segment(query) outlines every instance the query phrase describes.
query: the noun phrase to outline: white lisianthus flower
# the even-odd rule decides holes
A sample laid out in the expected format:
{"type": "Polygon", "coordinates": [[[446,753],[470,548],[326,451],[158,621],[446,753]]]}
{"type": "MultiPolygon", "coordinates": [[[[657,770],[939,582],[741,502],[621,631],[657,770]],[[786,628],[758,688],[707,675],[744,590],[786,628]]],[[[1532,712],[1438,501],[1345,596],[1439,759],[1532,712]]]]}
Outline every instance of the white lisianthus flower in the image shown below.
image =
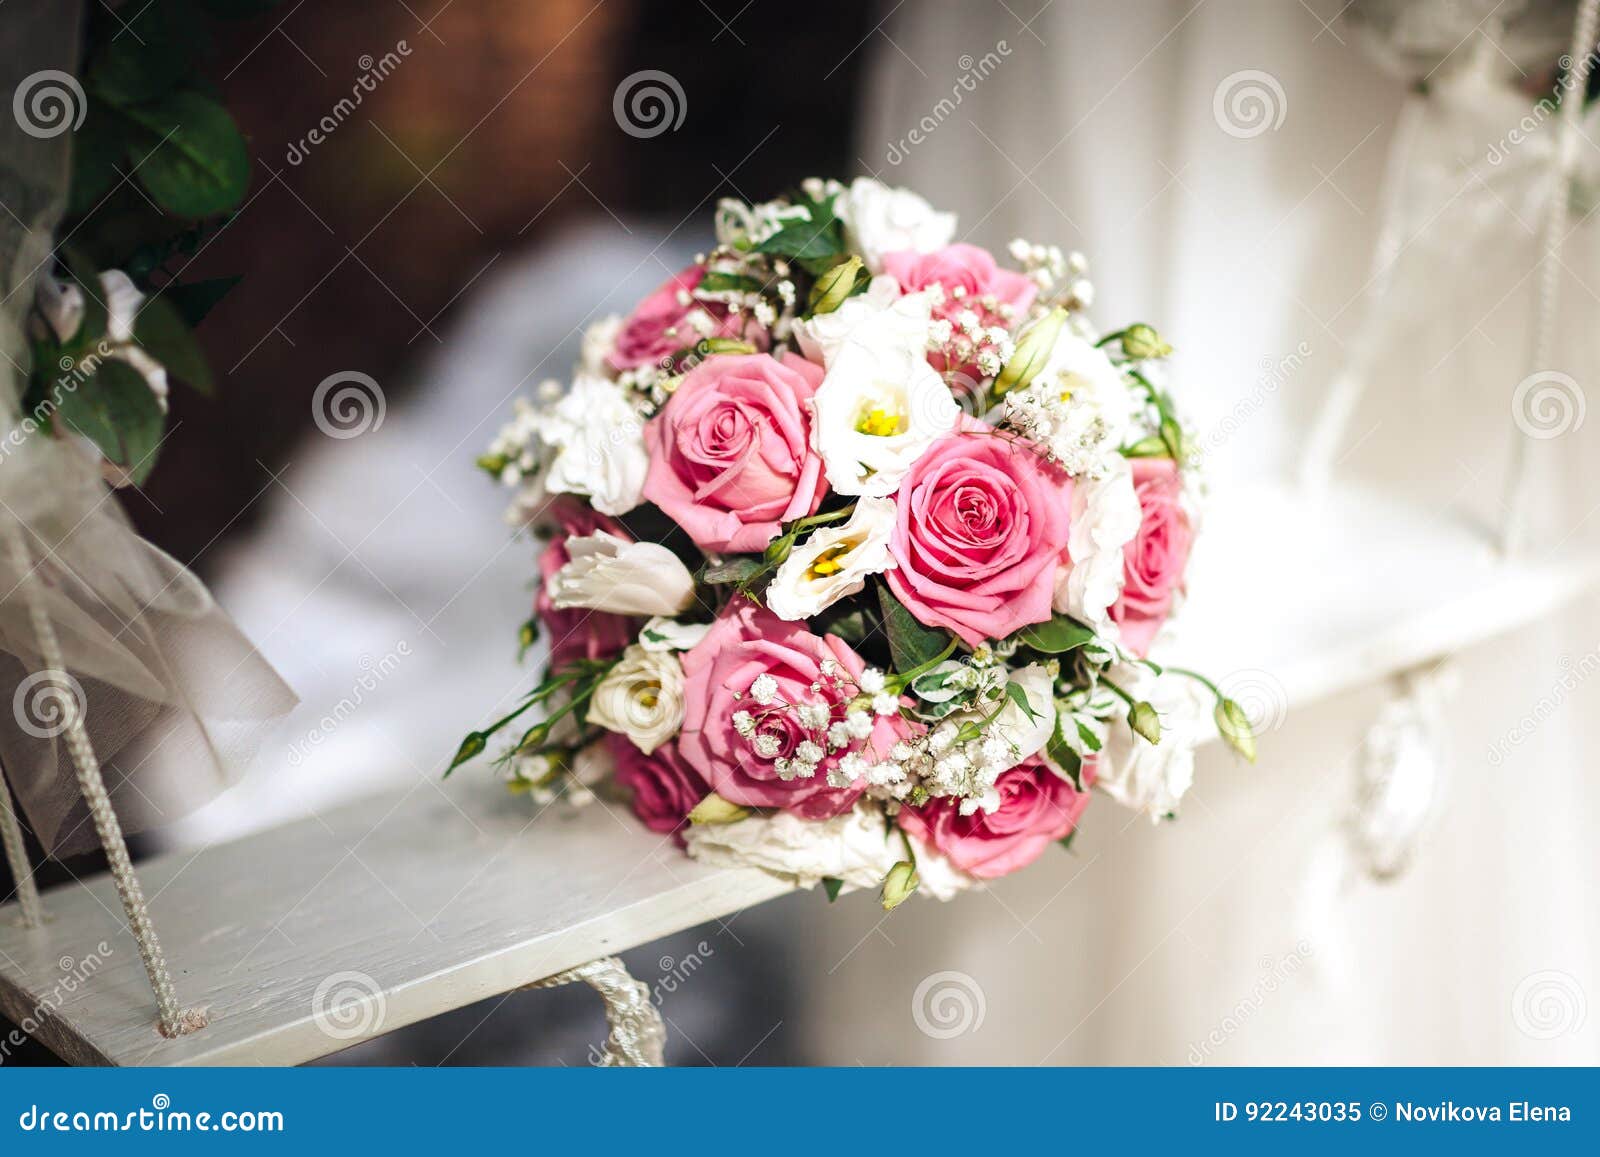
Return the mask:
{"type": "Polygon", "coordinates": [[[861,254],[869,270],[875,273],[881,271],[883,255],[908,249],[924,253],[939,249],[949,244],[955,233],[956,219],[955,214],[936,211],[919,195],[907,189],[890,187],[872,178],[857,178],[835,202],[835,212],[844,222],[847,248],[861,254]]]}
{"type": "Polygon", "coordinates": [[[682,613],[694,604],[694,583],[692,575],[669,549],[656,543],[630,543],[601,530],[593,535],[569,537],[565,544],[571,560],[548,579],[546,589],[557,609],[583,608],[630,616],[670,616],[682,613]]]}
{"type": "Polygon", "coordinates": [[[1211,717],[1215,699],[1196,681],[1172,673],[1158,676],[1140,663],[1118,666],[1113,679],[1136,700],[1146,700],[1156,709],[1161,729],[1159,743],[1153,744],[1133,733],[1123,717],[1112,720],[1095,766],[1095,786],[1122,805],[1148,813],[1153,823],[1176,811],[1182,798],[1193,782],[1196,746],[1212,733],[1211,717]]]}
{"type": "Polygon", "coordinates": [[[940,437],[953,429],[961,411],[941,375],[928,364],[924,353],[890,341],[850,342],[839,349],[813,399],[812,444],[823,459],[829,486],[840,494],[883,496],[894,492],[913,463],[940,437]]]}
{"type": "Polygon", "coordinates": [[[880,807],[863,801],[850,811],[828,820],[807,820],[786,812],[751,816],[730,824],[691,824],[683,831],[689,856],[716,867],[756,867],[807,889],[825,878],[839,879],[852,888],[876,889],[899,858],[900,842],[890,840],[885,817],[880,807]]]}
{"type": "Polygon", "coordinates": [[[595,321],[586,328],[583,334],[578,372],[598,377],[610,377],[614,374],[606,359],[613,352],[615,338],[625,320],[619,315],[609,315],[595,321]]]}
{"type": "Polygon", "coordinates": [[[643,753],[648,754],[678,733],[684,718],[684,675],[678,657],[670,652],[650,651],[637,645],[627,647],[621,659],[595,687],[588,711],[589,721],[626,737],[643,753]]]}
{"type": "Polygon", "coordinates": [[[544,488],[551,493],[571,493],[587,497],[596,510],[609,515],[625,514],[639,505],[649,463],[640,416],[616,382],[588,373],[579,373],[565,395],[540,417],[540,436],[550,451],[543,479],[544,488]]]}
{"type": "Polygon", "coordinates": [[[1131,432],[1136,409],[1133,390],[1105,351],[1069,329],[1061,329],[1045,365],[1026,388],[1009,393],[1004,400],[1007,420],[1047,447],[1070,475],[1096,477],[1108,471],[1131,432]]]}
{"type": "Polygon", "coordinates": [[[1124,547],[1136,537],[1143,517],[1127,460],[1117,453],[1111,460],[1102,478],[1083,476],[1074,480],[1068,548],[1070,563],[1058,572],[1052,609],[1073,616],[1096,631],[1101,637],[1115,640],[1119,635],[1108,613],[1121,595],[1125,572],[1124,547]]]}
{"type": "Polygon", "coordinates": [[[828,368],[841,348],[852,343],[901,345],[921,356],[926,356],[932,304],[927,293],[901,294],[899,284],[893,276],[879,275],[871,279],[866,292],[848,298],[834,311],[794,322],[793,331],[803,354],[809,359],[828,368]]]}
{"type": "Polygon", "coordinates": [[[889,544],[895,521],[895,504],[889,499],[866,497],[859,499],[850,518],[842,525],[820,526],[796,547],[777,571],[767,591],[767,607],[782,620],[797,621],[810,618],[838,600],[863,590],[867,576],[880,573],[892,566],[889,544]]]}
{"type": "Polygon", "coordinates": [[[711,623],[682,623],[665,616],[656,616],[647,621],[640,633],[639,645],[648,651],[665,651],[688,650],[698,644],[710,630],[711,623]]]}

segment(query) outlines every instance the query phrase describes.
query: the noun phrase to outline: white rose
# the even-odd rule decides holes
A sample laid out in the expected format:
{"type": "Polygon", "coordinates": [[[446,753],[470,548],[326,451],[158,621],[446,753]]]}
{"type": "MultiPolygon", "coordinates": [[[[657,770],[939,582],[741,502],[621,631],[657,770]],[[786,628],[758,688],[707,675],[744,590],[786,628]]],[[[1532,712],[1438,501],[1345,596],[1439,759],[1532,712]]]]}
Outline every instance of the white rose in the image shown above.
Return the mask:
{"type": "Polygon", "coordinates": [[[956,219],[955,214],[935,211],[920,195],[903,188],[892,188],[872,178],[857,178],[835,204],[835,212],[844,221],[847,248],[861,254],[869,270],[880,272],[882,257],[887,253],[905,250],[931,252],[949,244],[955,233],[956,219]]]}
{"type": "Polygon", "coordinates": [[[851,516],[844,524],[818,527],[804,542],[795,547],[777,571],[767,591],[768,608],[780,618],[792,621],[808,619],[838,600],[863,590],[867,576],[883,572],[892,564],[888,546],[896,518],[894,502],[888,498],[860,498],[851,516]]]}
{"type": "Polygon", "coordinates": [[[1114,640],[1119,636],[1108,612],[1121,595],[1125,572],[1124,547],[1136,537],[1141,522],[1142,512],[1128,462],[1118,453],[1110,462],[1103,478],[1081,477],[1074,480],[1068,550],[1071,563],[1058,572],[1052,609],[1079,619],[1102,636],[1114,640]]]}
{"type": "Polygon", "coordinates": [[[678,733],[684,719],[684,675],[678,658],[670,652],[649,651],[635,644],[626,648],[621,659],[594,689],[587,718],[595,724],[627,737],[640,751],[648,754],[678,733]]]}
{"type": "Polygon", "coordinates": [[[599,512],[612,515],[625,514],[640,504],[649,461],[643,437],[643,423],[621,388],[610,380],[587,373],[579,373],[568,392],[540,419],[540,435],[552,451],[542,483],[549,492],[584,495],[599,512]]]}
{"type": "Polygon", "coordinates": [[[546,589],[557,609],[584,608],[624,615],[669,616],[682,613],[694,604],[694,584],[692,575],[669,549],[656,543],[629,543],[603,531],[591,535],[570,537],[564,542],[571,560],[548,579],[546,589]]]}
{"type": "Polygon", "coordinates": [[[961,410],[941,376],[927,363],[924,353],[887,341],[867,343],[852,341],[839,349],[813,399],[812,444],[823,459],[829,485],[840,494],[882,496],[895,492],[906,472],[934,441],[954,427],[961,410]]]}
{"type": "Polygon", "coordinates": [[[794,323],[793,330],[802,351],[807,358],[828,368],[840,349],[851,343],[902,345],[920,356],[926,356],[928,331],[931,320],[931,300],[926,293],[901,294],[899,284],[892,276],[880,275],[873,278],[865,292],[846,299],[836,310],[794,323]]]}
{"type": "Polygon", "coordinates": [[[1120,666],[1113,677],[1133,698],[1149,701],[1157,712],[1161,728],[1160,741],[1155,745],[1134,734],[1123,718],[1112,720],[1095,765],[1095,786],[1122,805],[1147,812],[1155,822],[1174,812],[1193,780],[1196,747],[1211,733],[1212,696],[1196,681],[1177,675],[1156,675],[1141,663],[1120,666]]]}
{"type": "Polygon", "coordinates": [[[756,867],[809,889],[825,878],[839,879],[852,888],[876,889],[900,857],[901,843],[891,839],[882,809],[863,800],[851,811],[824,821],[802,819],[786,812],[751,816],[730,824],[690,824],[684,832],[689,856],[716,867],[756,867]]]}

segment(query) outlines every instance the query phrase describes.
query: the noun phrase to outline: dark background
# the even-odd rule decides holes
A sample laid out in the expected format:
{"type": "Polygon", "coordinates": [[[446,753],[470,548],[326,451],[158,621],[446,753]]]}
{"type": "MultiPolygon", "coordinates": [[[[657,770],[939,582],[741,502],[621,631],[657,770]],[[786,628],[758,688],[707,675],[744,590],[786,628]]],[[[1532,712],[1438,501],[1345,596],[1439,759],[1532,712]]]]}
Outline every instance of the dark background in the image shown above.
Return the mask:
{"type": "MultiPolygon", "coordinates": [[[[143,492],[123,492],[124,505],[144,535],[204,576],[217,546],[252,529],[276,472],[292,461],[297,443],[313,432],[311,393],[328,374],[356,369],[381,381],[389,405],[403,404],[408,368],[441,340],[478,279],[505,258],[534,248],[578,219],[604,215],[657,220],[667,231],[690,215],[709,220],[718,196],[764,199],[810,175],[847,176],[857,171],[852,129],[864,56],[884,10],[876,3],[822,0],[803,6],[758,0],[285,0],[257,18],[218,24],[207,73],[250,141],[254,170],[246,204],[185,273],[185,280],[240,274],[245,278],[199,329],[219,385],[213,401],[179,389],[160,464],[143,492]],[[690,112],[677,130],[644,140],[625,133],[612,115],[612,95],[624,78],[647,69],[668,71],[682,86],[690,112]],[[403,41],[410,52],[332,133],[294,165],[289,151],[350,92],[359,77],[403,41]]],[[[101,868],[87,856],[66,866],[42,863],[37,874],[43,887],[101,868]]],[[[10,1052],[6,1064],[53,1063],[49,1053],[32,1045],[10,1052]]],[[[479,1054],[463,1048],[443,1063],[474,1063],[479,1054]]],[[[12,880],[0,863],[0,899],[12,894],[12,880]]]]}

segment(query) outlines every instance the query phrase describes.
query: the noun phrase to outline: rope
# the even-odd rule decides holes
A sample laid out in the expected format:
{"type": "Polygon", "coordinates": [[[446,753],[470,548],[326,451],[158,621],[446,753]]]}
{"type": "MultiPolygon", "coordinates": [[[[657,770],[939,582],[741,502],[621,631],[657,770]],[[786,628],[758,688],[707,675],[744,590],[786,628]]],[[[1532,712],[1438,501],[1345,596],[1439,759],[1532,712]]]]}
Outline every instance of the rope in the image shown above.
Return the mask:
{"type": "Polygon", "coordinates": [[[664,1065],[665,1030],[659,1013],[652,1002],[649,986],[631,977],[618,957],[604,957],[524,986],[525,989],[547,989],[582,981],[590,985],[605,1001],[609,1035],[596,1063],[604,1067],[658,1067],[664,1065]]]}
{"type": "MultiPolygon", "coordinates": [[[[79,702],[60,681],[64,663],[55,629],[30,583],[24,581],[23,587],[45,672],[60,692],[66,718],[66,745],[75,767],[78,784],[95,826],[158,1007],[161,1035],[171,1038],[205,1027],[206,1019],[202,1012],[180,1010],[165,959],[119,823],[112,807],[100,765],[87,732],[79,702]]],[[[13,564],[20,575],[27,576],[32,566],[21,531],[13,527],[9,544],[13,564]]]]}
{"type": "MultiPolygon", "coordinates": [[[[1569,227],[1571,182],[1579,140],[1578,123],[1594,62],[1593,52],[1600,29],[1600,0],[1583,0],[1577,10],[1568,58],[1571,70],[1559,105],[1555,156],[1550,175],[1551,187],[1543,228],[1543,250],[1536,293],[1531,362],[1534,373],[1546,369],[1553,348],[1560,283],[1560,253],[1569,227]]],[[[1528,438],[1519,434],[1513,438],[1502,548],[1508,554],[1519,550],[1525,533],[1529,478],[1528,438]]]]}
{"type": "Polygon", "coordinates": [[[16,883],[16,893],[21,910],[23,927],[36,928],[43,923],[43,909],[37,885],[27,855],[20,823],[15,811],[3,766],[0,766],[0,838],[9,868],[16,883]]]}

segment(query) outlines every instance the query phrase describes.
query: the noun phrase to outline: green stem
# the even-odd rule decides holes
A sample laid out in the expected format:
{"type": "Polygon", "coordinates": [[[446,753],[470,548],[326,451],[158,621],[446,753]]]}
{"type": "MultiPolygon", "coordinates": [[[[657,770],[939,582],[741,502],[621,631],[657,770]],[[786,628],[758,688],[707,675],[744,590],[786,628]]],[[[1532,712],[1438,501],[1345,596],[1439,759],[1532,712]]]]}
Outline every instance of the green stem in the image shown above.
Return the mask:
{"type": "Polygon", "coordinates": [[[898,691],[909,685],[924,674],[932,670],[951,656],[958,646],[958,639],[952,636],[946,648],[937,656],[915,667],[911,672],[895,676],[892,681],[894,690],[898,691]]]}
{"type": "Polygon", "coordinates": [[[1099,680],[1100,684],[1106,687],[1119,697],[1131,708],[1137,705],[1136,700],[1126,691],[1117,684],[1108,678],[1101,676],[1099,680]]]}

